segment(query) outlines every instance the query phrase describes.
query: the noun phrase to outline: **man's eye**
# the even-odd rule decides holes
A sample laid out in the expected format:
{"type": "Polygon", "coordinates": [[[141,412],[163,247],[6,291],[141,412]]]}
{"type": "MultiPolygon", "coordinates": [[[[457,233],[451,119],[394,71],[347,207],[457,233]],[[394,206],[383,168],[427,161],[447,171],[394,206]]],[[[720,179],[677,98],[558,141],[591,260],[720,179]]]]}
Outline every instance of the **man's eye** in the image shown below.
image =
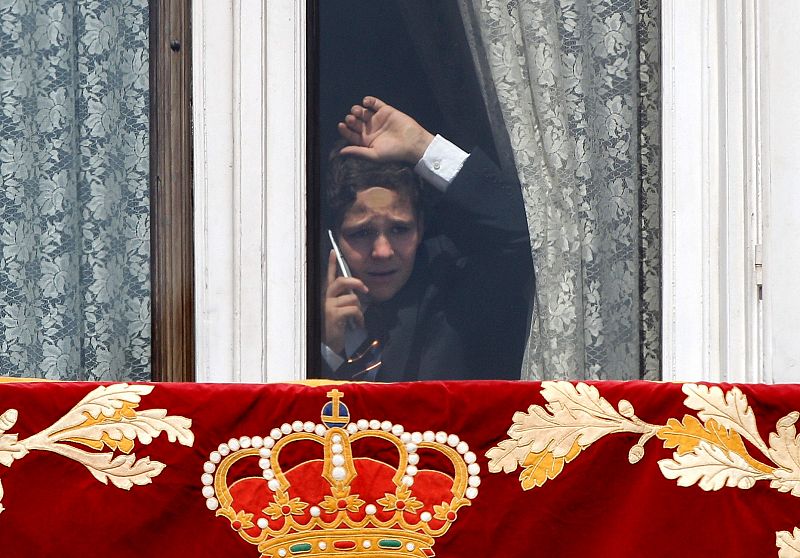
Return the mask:
{"type": "Polygon", "coordinates": [[[370,231],[367,229],[358,229],[347,234],[348,237],[352,239],[361,239],[366,238],[370,235],[370,231]]]}
{"type": "Polygon", "coordinates": [[[392,228],[392,233],[396,235],[399,235],[408,233],[411,229],[409,226],[405,225],[397,225],[393,227],[392,228]]]}

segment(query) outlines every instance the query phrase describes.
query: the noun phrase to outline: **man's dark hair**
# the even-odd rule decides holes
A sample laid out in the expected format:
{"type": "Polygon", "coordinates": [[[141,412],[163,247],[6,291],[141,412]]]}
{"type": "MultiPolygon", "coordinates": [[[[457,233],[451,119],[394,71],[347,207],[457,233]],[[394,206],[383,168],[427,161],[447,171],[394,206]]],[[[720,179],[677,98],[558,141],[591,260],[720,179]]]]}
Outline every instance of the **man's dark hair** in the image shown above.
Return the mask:
{"type": "Polygon", "coordinates": [[[395,191],[400,195],[407,195],[418,220],[421,218],[422,202],[422,182],[410,165],[396,162],[377,162],[357,157],[341,155],[340,150],[345,144],[340,144],[332,151],[329,161],[326,190],[329,215],[333,230],[338,232],[347,211],[354,202],[358,192],[371,187],[380,186],[395,191]]]}

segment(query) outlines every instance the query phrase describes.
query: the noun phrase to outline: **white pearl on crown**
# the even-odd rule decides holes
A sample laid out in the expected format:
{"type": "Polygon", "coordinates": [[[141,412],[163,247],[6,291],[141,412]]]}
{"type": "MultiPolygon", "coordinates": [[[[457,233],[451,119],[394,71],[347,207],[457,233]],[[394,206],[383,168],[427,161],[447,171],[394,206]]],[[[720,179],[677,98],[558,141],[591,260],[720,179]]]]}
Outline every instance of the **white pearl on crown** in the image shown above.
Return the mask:
{"type": "Polygon", "coordinates": [[[390,432],[392,428],[392,423],[389,421],[382,421],[380,425],[381,430],[385,431],[386,432],[390,432]]]}
{"type": "Polygon", "coordinates": [[[263,458],[269,458],[271,455],[271,449],[267,448],[261,448],[259,451],[259,455],[263,458]]]}
{"type": "Polygon", "coordinates": [[[476,462],[477,458],[476,456],[473,452],[469,452],[464,455],[464,459],[467,464],[471,464],[476,462]]]}
{"type": "Polygon", "coordinates": [[[466,490],[465,494],[468,499],[472,500],[476,498],[478,494],[478,489],[474,487],[468,487],[466,490]]]}
{"type": "Polygon", "coordinates": [[[228,442],[228,447],[229,447],[231,451],[238,451],[240,448],[240,444],[238,440],[236,439],[230,439],[228,442]]]}
{"type": "Polygon", "coordinates": [[[269,480],[268,485],[269,489],[273,492],[277,492],[280,488],[280,484],[278,480],[276,479],[273,479],[269,480]]]}
{"type": "Polygon", "coordinates": [[[376,420],[377,419],[372,419],[369,423],[370,429],[375,430],[376,430],[380,429],[380,425],[381,425],[380,421],[376,420]]]}
{"type": "Polygon", "coordinates": [[[404,427],[403,426],[398,424],[394,424],[392,427],[391,431],[393,435],[398,436],[398,437],[402,435],[404,431],[404,427]]]}
{"type": "Polygon", "coordinates": [[[409,465],[406,470],[407,475],[412,477],[416,475],[418,471],[417,467],[413,465],[409,465]]]}
{"type": "Polygon", "coordinates": [[[365,508],[365,513],[368,515],[374,515],[377,511],[377,510],[376,506],[372,504],[368,504],[365,508]]]}
{"type": "Polygon", "coordinates": [[[440,431],[436,433],[435,438],[435,439],[437,443],[442,444],[446,443],[447,439],[447,433],[443,432],[444,431],[440,431]]]}
{"type": "Polygon", "coordinates": [[[303,424],[303,429],[306,433],[310,433],[314,432],[315,425],[316,424],[310,421],[308,421],[303,424]]]}
{"type": "Polygon", "coordinates": [[[427,512],[422,512],[420,516],[421,521],[426,522],[426,523],[430,521],[431,521],[432,517],[431,513],[426,511],[427,512]]]}
{"type": "Polygon", "coordinates": [[[339,443],[335,443],[331,445],[331,452],[334,454],[340,454],[343,452],[343,448],[342,444],[339,443]]]}
{"type": "Polygon", "coordinates": [[[214,451],[209,455],[209,460],[213,463],[218,464],[221,460],[222,456],[221,455],[218,451],[214,451]]]}
{"type": "Polygon", "coordinates": [[[332,476],[334,480],[341,481],[345,479],[347,475],[347,474],[346,470],[342,467],[334,467],[332,470],[332,476]]]}
{"type": "Polygon", "coordinates": [[[324,436],[324,435],[326,431],[327,430],[325,426],[321,424],[317,424],[314,429],[315,434],[319,436],[324,436]]]}
{"type": "Polygon", "coordinates": [[[406,547],[409,552],[412,552],[415,548],[415,547],[414,543],[410,542],[408,543],[407,543],[406,547]]]}
{"type": "Polygon", "coordinates": [[[205,473],[212,473],[214,472],[216,468],[215,464],[209,461],[210,462],[205,462],[203,468],[205,473]]]}
{"type": "Polygon", "coordinates": [[[365,419],[361,419],[357,421],[357,426],[359,430],[367,430],[369,427],[369,423],[370,422],[365,419]]]}
{"type": "Polygon", "coordinates": [[[219,501],[215,498],[208,498],[206,501],[207,508],[212,511],[213,511],[217,510],[219,506],[219,501]]]}
{"type": "Polygon", "coordinates": [[[426,442],[430,443],[435,441],[435,433],[431,431],[427,431],[423,433],[423,440],[426,442]]]}
{"type": "Polygon", "coordinates": [[[457,450],[459,454],[464,455],[469,449],[469,447],[467,443],[463,441],[462,441],[456,446],[456,450],[457,450]]]}
{"type": "Polygon", "coordinates": [[[418,432],[414,432],[411,436],[411,441],[416,444],[418,444],[422,442],[423,441],[423,437],[422,433],[418,432]]]}
{"type": "Polygon", "coordinates": [[[270,469],[270,463],[269,459],[265,458],[261,458],[259,461],[259,467],[262,469],[270,469]]]}
{"type": "Polygon", "coordinates": [[[201,476],[201,481],[204,486],[209,486],[213,484],[214,478],[211,474],[205,473],[201,476]]]}
{"type": "Polygon", "coordinates": [[[456,447],[460,441],[459,437],[458,436],[454,434],[450,434],[447,439],[447,444],[452,447],[456,447]]]}
{"type": "Polygon", "coordinates": [[[318,544],[319,549],[324,551],[325,550],[327,549],[327,543],[324,541],[320,541],[318,544]]]}
{"type": "Polygon", "coordinates": [[[275,478],[275,474],[273,470],[271,469],[266,469],[266,467],[263,471],[262,475],[265,480],[269,481],[274,479],[275,478]]]}
{"type": "Polygon", "coordinates": [[[240,443],[241,448],[246,449],[250,448],[252,442],[250,437],[246,436],[242,436],[239,440],[239,445],[240,443]]]}
{"type": "Polygon", "coordinates": [[[409,487],[413,485],[414,481],[413,477],[409,476],[404,476],[401,482],[405,485],[409,487]]]}
{"type": "Polygon", "coordinates": [[[251,441],[252,447],[256,449],[260,449],[264,445],[264,441],[262,437],[260,436],[255,436],[251,438],[251,441]]]}
{"type": "Polygon", "coordinates": [[[288,435],[292,433],[293,430],[292,425],[288,424],[289,423],[284,423],[280,428],[280,432],[284,435],[288,435]]]}
{"type": "Polygon", "coordinates": [[[215,495],[215,491],[213,487],[211,486],[204,486],[202,489],[202,493],[204,497],[208,499],[209,498],[213,497],[215,495]]]}
{"type": "Polygon", "coordinates": [[[468,469],[467,469],[469,474],[475,476],[473,475],[478,475],[480,471],[480,467],[477,463],[473,463],[468,465],[468,469]]]}
{"type": "Polygon", "coordinates": [[[259,518],[257,522],[257,526],[262,529],[266,529],[268,526],[268,522],[266,518],[259,518]]]}
{"type": "Polygon", "coordinates": [[[230,453],[230,449],[228,445],[223,443],[219,445],[218,450],[221,456],[226,456],[230,453]]]}
{"type": "Polygon", "coordinates": [[[372,547],[371,541],[367,540],[363,541],[363,547],[366,549],[368,549],[372,547]]]}
{"type": "Polygon", "coordinates": [[[407,432],[403,432],[400,437],[400,438],[403,443],[407,443],[411,441],[411,433],[407,432]]]}
{"type": "MultiPolygon", "coordinates": [[[[271,448],[274,446],[276,438],[269,437],[264,439],[264,447],[267,448],[271,448]]],[[[278,432],[280,438],[280,433],[278,430],[278,432]]]]}
{"type": "Polygon", "coordinates": [[[274,440],[279,440],[282,436],[281,430],[277,428],[273,428],[270,433],[270,437],[274,440]]]}
{"type": "Polygon", "coordinates": [[[355,434],[358,430],[358,426],[354,423],[349,423],[346,428],[347,432],[351,435],[355,434]]]}
{"type": "Polygon", "coordinates": [[[321,512],[320,508],[316,506],[312,506],[309,511],[310,515],[315,518],[320,516],[321,512]]]}
{"type": "Polygon", "coordinates": [[[336,434],[332,436],[331,440],[334,444],[338,444],[342,442],[342,439],[340,435],[338,434],[336,434]]]}
{"type": "Polygon", "coordinates": [[[416,465],[419,463],[419,459],[420,459],[419,455],[415,453],[412,453],[408,455],[408,463],[412,465],[416,465]]]}
{"type": "Polygon", "coordinates": [[[481,481],[480,477],[476,476],[470,476],[468,482],[469,486],[472,487],[476,488],[480,486],[481,481]]]}
{"type": "Polygon", "coordinates": [[[293,431],[295,432],[299,432],[303,431],[304,425],[305,424],[301,421],[298,420],[293,422],[291,426],[293,431]]]}
{"type": "Polygon", "coordinates": [[[337,454],[332,457],[332,464],[337,467],[340,467],[344,465],[345,461],[345,459],[343,455],[337,454]]]}

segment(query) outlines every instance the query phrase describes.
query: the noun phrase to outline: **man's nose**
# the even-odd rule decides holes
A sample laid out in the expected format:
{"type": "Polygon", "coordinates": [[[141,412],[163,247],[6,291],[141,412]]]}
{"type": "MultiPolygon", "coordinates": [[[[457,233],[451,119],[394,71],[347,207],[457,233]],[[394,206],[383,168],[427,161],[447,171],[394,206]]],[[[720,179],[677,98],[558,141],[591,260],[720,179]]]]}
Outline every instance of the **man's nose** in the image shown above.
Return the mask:
{"type": "Polygon", "coordinates": [[[394,254],[393,248],[391,244],[385,235],[381,234],[376,239],[373,245],[372,257],[382,259],[389,258],[394,254]]]}

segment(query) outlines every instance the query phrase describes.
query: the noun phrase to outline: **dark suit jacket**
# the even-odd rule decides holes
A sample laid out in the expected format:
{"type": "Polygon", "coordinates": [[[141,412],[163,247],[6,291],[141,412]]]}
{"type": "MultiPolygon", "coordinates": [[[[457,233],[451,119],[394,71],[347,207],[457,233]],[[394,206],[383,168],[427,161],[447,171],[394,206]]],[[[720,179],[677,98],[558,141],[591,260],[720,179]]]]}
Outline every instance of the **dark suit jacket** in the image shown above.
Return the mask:
{"type": "MultiPolygon", "coordinates": [[[[433,215],[426,216],[426,227],[433,221],[442,234],[426,239],[418,250],[414,270],[408,282],[392,299],[373,308],[381,313],[386,334],[381,366],[376,379],[380,381],[475,379],[519,379],[523,354],[528,331],[529,302],[533,297],[533,268],[527,223],[520,188],[516,179],[505,177],[483,153],[476,149],[470,156],[439,202],[433,215]]],[[[348,379],[347,371],[334,372],[328,369],[323,376],[335,379],[348,379]]]]}

